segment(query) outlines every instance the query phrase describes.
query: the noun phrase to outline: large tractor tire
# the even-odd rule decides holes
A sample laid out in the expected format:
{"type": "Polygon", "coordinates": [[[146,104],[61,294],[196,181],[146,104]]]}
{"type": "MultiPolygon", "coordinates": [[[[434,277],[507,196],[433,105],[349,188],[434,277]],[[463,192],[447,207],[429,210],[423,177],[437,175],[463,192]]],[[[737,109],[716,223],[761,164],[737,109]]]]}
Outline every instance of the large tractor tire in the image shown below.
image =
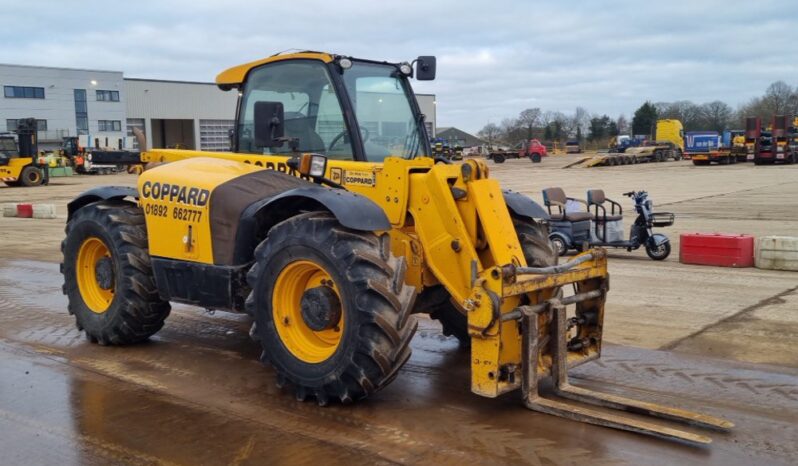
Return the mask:
{"type": "MultiPolygon", "coordinates": [[[[542,267],[556,265],[558,260],[558,255],[548,236],[549,231],[546,225],[534,221],[515,218],[513,222],[528,266],[535,267],[542,267]]],[[[454,336],[459,342],[462,348],[470,346],[470,338],[468,334],[467,317],[450,301],[445,301],[430,312],[430,317],[440,321],[442,328],[442,333],[447,336],[454,336]]]]}
{"type": "Polygon", "coordinates": [[[22,169],[18,182],[23,186],[30,187],[38,186],[43,183],[44,177],[41,169],[34,166],[29,165],[22,169]]]}
{"type": "Polygon", "coordinates": [[[415,298],[415,289],[404,282],[405,261],[390,254],[389,236],[347,229],[327,212],[312,212],[293,217],[273,227],[255,251],[255,263],[246,277],[252,290],[246,302],[247,311],[255,321],[251,334],[262,345],[261,361],[275,367],[279,386],[292,384],[298,400],[314,397],[321,406],[335,400],[345,403],[364,398],[389,384],[411,355],[409,343],[417,327],[416,319],[410,316],[415,298]]]}
{"type": "Polygon", "coordinates": [[[78,210],[66,226],[66,236],[61,245],[63,256],[61,270],[64,276],[63,292],[67,295],[69,312],[75,316],[77,329],[85,331],[88,340],[105,345],[117,345],[137,343],[146,340],[161,329],[170,311],[169,303],[161,299],[157,290],[148,251],[147,234],[143,212],[133,204],[116,201],[100,201],[88,205],[78,210]]]}

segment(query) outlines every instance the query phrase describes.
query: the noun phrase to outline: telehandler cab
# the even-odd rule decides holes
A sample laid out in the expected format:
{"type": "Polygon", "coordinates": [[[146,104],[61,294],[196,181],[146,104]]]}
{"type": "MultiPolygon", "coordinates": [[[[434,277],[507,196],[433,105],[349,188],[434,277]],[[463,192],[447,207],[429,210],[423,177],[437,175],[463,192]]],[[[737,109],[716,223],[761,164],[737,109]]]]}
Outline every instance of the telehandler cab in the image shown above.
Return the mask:
{"type": "Polygon", "coordinates": [[[492,398],[520,388],[527,408],[592,423],[696,443],[709,443],[708,437],[540,396],[537,381],[551,375],[556,395],[589,403],[648,414],[708,428],[727,429],[732,423],[712,417],[586,390],[569,385],[566,370],[600,357],[604,304],[609,284],[604,250],[595,248],[560,266],[548,238],[545,211],[526,196],[502,190],[483,161],[471,160],[456,164],[432,157],[424,123],[408,79],[431,80],[435,74],[435,57],[420,57],[411,64],[379,62],[315,52],[276,55],[229,69],[216,77],[219,88],[240,92],[232,153],[158,149],[141,153],[141,162],[154,166],[139,175],[137,187],[102,187],[88,191],[69,204],[62,267],[70,311],[90,340],[102,344],[129,344],[147,339],[162,327],[173,301],[252,315],[252,337],[262,345],[262,359],[275,367],[278,383],[291,385],[299,399],[315,398],[319,404],[358,400],[388,385],[411,355],[409,343],[416,329],[415,313],[427,313],[441,321],[444,331],[471,345],[471,391],[492,398]]]}

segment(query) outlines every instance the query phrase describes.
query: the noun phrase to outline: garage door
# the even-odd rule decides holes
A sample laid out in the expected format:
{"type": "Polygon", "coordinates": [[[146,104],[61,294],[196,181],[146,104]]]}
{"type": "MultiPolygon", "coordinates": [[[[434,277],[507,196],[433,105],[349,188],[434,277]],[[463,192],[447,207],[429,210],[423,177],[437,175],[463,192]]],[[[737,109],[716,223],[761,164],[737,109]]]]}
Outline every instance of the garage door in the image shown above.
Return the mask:
{"type": "Polygon", "coordinates": [[[206,151],[230,151],[230,142],[229,133],[234,127],[234,120],[200,120],[200,149],[206,151]]]}

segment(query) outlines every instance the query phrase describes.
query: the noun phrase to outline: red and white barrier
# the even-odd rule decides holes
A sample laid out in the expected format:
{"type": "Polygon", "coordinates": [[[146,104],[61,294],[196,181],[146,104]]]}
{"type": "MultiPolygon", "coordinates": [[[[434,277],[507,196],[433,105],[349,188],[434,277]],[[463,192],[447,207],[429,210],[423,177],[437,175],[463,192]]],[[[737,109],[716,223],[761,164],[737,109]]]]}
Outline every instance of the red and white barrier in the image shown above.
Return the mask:
{"type": "Polygon", "coordinates": [[[56,218],[56,209],[54,204],[42,204],[19,203],[15,204],[3,204],[3,217],[31,218],[44,219],[52,219],[56,218]]]}

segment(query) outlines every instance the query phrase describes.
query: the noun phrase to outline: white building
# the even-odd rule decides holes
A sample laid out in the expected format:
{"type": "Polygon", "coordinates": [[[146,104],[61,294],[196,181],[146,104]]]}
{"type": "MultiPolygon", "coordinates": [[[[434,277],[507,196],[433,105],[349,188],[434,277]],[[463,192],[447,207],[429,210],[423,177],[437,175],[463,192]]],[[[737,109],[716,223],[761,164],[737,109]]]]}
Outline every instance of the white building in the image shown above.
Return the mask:
{"type": "MultiPolygon", "coordinates": [[[[179,147],[204,150],[229,150],[229,130],[233,128],[238,95],[235,91],[224,92],[212,83],[125,78],[122,71],[109,71],[0,64],[0,85],[3,89],[3,97],[0,101],[0,131],[14,131],[17,119],[33,117],[38,120],[40,149],[53,149],[58,147],[65,136],[85,136],[90,147],[113,148],[126,147],[137,148],[132,129],[138,126],[146,135],[148,149],[155,147],[179,147]]],[[[417,97],[422,113],[426,114],[426,124],[430,137],[434,137],[436,118],[435,95],[418,93],[417,97]]]]}
{"type": "Polygon", "coordinates": [[[3,97],[0,101],[0,131],[12,131],[16,129],[16,120],[34,116],[38,121],[40,146],[60,145],[62,138],[67,136],[86,135],[92,140],[92,145],[117,146],[124,134],[126,114],[122,72],[58,68],[0,64],[0,85],[3,89],[3,97]]]}

